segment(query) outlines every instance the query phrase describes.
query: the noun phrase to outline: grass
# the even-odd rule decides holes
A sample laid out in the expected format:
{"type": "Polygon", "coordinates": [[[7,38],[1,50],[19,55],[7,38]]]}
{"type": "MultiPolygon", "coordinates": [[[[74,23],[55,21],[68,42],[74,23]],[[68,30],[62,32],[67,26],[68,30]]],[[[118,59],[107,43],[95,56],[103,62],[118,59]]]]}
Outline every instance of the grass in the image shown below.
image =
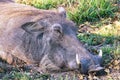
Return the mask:
{"type": "MultiPolygon", "coordinates": [[[[107,24],[106,26],[106,24],[102,26],[98,29],[93,31],[90,33],[80,33],[79,32],[78,37],[82,43],[83,42],[85,44],[87,44],[87,46],[93,46],[91,47],[102,45],[98,48],[101,49],[102,49],[103,53],[103,57],[104,63],[103,62],[104,66],[105,66],[109,64],[111,60],[115,59],[119,59],[120,57],[120,33],[119,35],[120,27],[120,22],[118,21],[116,21],[111,24],[107,24]]],[[[97,48],[96,49],[97,51],[97,48]]]]}
{"type": "Polygon", "coordinates": [[[93,46],[101,44],[114,44],[115,40],[119,40],[120,38],[119,29],[120,31],[120,23],[118,22],[114,22],[116,23],[101,26],[101,27],[96,30],[95,30],[90,33],[80,33],[79,32],[78,37],[83,43],[87,43],[89,46],[93,46]]]}
{"type": "Polygon", "coordinates": [[[45,74],[41,74],[32,72],[18,71],[12,71],[9,73],[5,73],[7,74],[3,76],[2,80],[47,80],[48,79],[49,80],[50,76],[51,75],[45,74]]]}
{"type": "MultiPolygon", "coordinates": [[[[7,74],[3,76],[2,80],[68,80],[73,79],[71,80],[76,80],[78,79],[74,76],[76,75],[71,76],[71,78],[67,75],[61,75],[55,78],[56,77],[49,75],[51,74],[43,74],[32,72],[18,71],[12,71],[9,73],[5,73],[7,74]],[[63,76],[64,76],[64,77],[63,78],[63,76]]],[[[0,77],[0,79],[1,79],[1,78],[0,77]]]]}
{"type": "Polygon", "coordinates": [[[109,1],[111,0],[98,0],[100,1],[96,0],[80,0],[79,4],[77,8],[78,9],[74,11],[74,14],[73,11],[69,13],[70,19],[74,20],[75,22],[79,24],[80,23],[82,23],[88,21],[92,22],[100,20],[102,18],[109,17],[113,17],[114,16],[114,12],[117,8],[112,6],[112,2],[109,1]]]}
{"type": "Polygon", "coordinates": [[[27,4],[34,6],[41,9],[46,9],[57,8],[59,6],[64,6],[66,9],[68,13],[68,18],[69,18],[75,22],[75,23],[79,24],[87,21],[94,22],[100,20],[102,18],[108,17],[112,17],[114,16],[114,12],[117,11],[117,7],[112,4],[118,1],[116,0],[16,0],[16,2],[27,4]]]}
{"type": "Polygon", "coordinates": [[[14,71],[12,72],[11,72],[8,74],[4,76],[2,80],[9,80],[7,79],[16,80],[30,80],[30,77],[26,74],[28,73],[23,72],[25,73],[21,73],[14,71]]]}
{"type": "Polygon", "coordinates": [[[88,46],[93,46],[103,44],[113,44],[114,42],[114,38],[115,40],[114,36],[108,36],[110,37],[106,36],[97,35],[95,34],[84,33],[80,34],[82,33],[78,34],[78,38],[79,38],[81,42],[86,43],[87,43],[88,46]]]}

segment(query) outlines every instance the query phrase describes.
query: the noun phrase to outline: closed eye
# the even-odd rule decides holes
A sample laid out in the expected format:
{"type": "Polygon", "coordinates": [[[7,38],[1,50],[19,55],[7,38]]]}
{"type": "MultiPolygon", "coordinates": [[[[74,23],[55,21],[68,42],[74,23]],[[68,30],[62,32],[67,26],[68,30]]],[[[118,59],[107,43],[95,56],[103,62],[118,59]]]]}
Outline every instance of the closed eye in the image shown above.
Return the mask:
{"type": "Polygon", "coordinates": [[[42,39],[43,38],[43,34],[45,33],[42,33],[37,36],[38,39],[42,39]]]}

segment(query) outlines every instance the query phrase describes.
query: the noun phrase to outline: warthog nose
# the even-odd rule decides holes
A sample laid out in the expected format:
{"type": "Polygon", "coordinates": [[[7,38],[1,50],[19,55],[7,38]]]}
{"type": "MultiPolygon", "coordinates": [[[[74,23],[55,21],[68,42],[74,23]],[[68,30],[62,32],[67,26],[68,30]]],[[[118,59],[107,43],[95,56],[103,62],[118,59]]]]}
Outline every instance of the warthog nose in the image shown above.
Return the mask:
{"type": "Polygon", "coordinates": [[[97,72],[104,69],[104,68],[99,65],[92,65],[89,67],[89,71],[87,72],[97,72]]]}

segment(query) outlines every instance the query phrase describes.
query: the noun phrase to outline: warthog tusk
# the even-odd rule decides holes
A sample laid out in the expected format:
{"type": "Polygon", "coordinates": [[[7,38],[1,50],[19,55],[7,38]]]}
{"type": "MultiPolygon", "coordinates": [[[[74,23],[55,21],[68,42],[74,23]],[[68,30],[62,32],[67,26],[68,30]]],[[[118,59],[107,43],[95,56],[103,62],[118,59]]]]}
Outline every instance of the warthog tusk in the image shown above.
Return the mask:
{"type": "Polygon", "coordinates": [[[76,54],[76,62],[79,66],[80,63],[79,56],[80,55],[76,54]]]}
{"type": "Polygon", "coordinates": [[[98,56],[102,57],[103,53],[101,49],[100,50],[98,56]]]}

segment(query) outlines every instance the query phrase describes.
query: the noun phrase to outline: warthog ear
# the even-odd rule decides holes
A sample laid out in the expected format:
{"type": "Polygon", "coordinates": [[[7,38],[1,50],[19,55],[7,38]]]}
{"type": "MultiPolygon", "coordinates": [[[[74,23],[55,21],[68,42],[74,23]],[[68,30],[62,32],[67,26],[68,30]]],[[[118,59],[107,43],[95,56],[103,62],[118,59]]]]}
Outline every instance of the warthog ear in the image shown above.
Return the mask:
{"type": "Polygon", "coordinates": [[[61,17],[66,18],[66,10],[62,7],[58,7],[58,13],[59,13],[61,17]]]}
{"type": "Polygon", "coordinates": [[[28,22],[24,24],[23,23],[22,27],[26,32],[30,33],[34,33],[43,31],[44,28],[40,23],[36,22],[28,22]]]}

